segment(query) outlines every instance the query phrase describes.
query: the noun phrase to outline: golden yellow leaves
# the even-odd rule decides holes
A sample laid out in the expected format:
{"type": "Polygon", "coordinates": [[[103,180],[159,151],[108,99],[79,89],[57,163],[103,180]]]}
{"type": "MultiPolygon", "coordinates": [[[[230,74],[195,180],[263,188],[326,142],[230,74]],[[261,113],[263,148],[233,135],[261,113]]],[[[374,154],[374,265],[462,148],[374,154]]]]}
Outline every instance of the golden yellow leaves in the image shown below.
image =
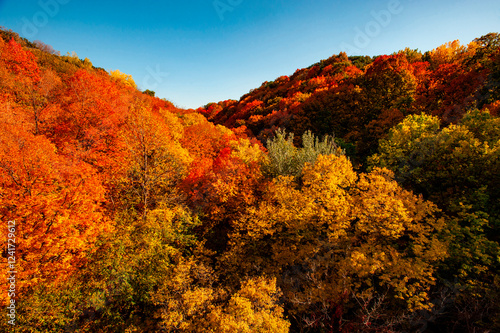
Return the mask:
{"type": "Polygon", "coordinates": [[[436,67],[443,64],[448,64],[457,62],[461,62],[474,56],[479,46],[477,42],[473,41],[467,45],[461,45],[459,40],[453,40],[455,41],[448,42],[436,48],[429,53],[430,58],[430,62],[436,67]]]}
{"type": "Polygon", "coordinates": [[[374,274],[378,271],[384,269],[384,263],[387,259],[386,258],[385,252],[374,253],[372,256],[367,257],[364,253],[360,251],[363,249],[357,249],[352,252],[350,256],[351,266],[354,272],[355,272],[361,277],[374,274]]]}
{"type": "Polygon", "coordinates": [[[392,173],[383,169],[377,169],[369,174],[361,175],[357,186],[356,197],[354,201],[354,206],[357,211],[356,217],[357,217],[356,229],[359,234],[367,234],[373,237],[379,237],[395,239],[400,238],[405,230],[405,226],[411,222],[404,204],[399,195],[403,191],[395,181],[390,179],[392,173]]]}
{"type": "Polygon", "coordinates": [[[276,332],[283,333],[288,332],[290,323],[283,318],[283,308],[277,304],[280,294],[277,290],[275,279],[255,278],[244,282],[240,290],[232,296],[225,308],[219,308],[209,315],[209,319],[214,332],[228,332],[226,333],[239,332],[249,333],[258,332],[276,332]]]}
{"type": "Polygon", "coordinates": [[[114,70],[109,72],[112,79],[115,81],[128,87],[137,88],[137,86],[131,75],[123,73],[118,70],[114,70]]]}
{"type": "Polygon", "coordinates": [[[250,141],[249,139],[242,138],[231,142],[232,156],[237,158],[244,162],[247,165],[254,163],[259,163],[264,160],[266,156],[260,146],[256,143],[250,141]]]}
{"type": "Polygon", "coordinates": [[[183,128],[178,118],[169,112],[160,110],[157,114],[140,105],[129,112],[127,124],[122,134],[128,149],[129,165],[127,185],[135,189],[134,193],[140,194],[134,199],[142,206],[143,216],[147,210],[155,208],[156,204],[172,191],[176,183],[186,174],[188,166],[192,159],[187,150],[182,147],[179,141],[183,133],[183,128]]]}
{"type": "Polygon", "coordinates": [[[385,169],[376,169],[368,174],[356,174],[346,156],[320,155],[314,165],[308,164],[304,167],[301,187],[294,183],[293,177],[278,177],[270,186],[265,195],[265,200],[256,208],[249,209],[236,225],[230,241],[231,248],[225,255],[223,263],[239,274],[264,272],[277,276],[285,297],[297,307],[301,311],[311,311],[318,303],[339,302],[348,294],[354,297],[374,297],[391,289],[394,296],[406,300],[409,309],[423,308],[427,290],[433,282],[434,269],[430,263],[440,260],[445,256],[445,245],[437,239],[436,234],[442,227],[442,221],[434,217],[435,207],[401,188],[393,179],[393,173],[385,169]]]}
{"type": "Polygon", "coordinates": [[[284,318],[283,307],[279,305],[280,292],[276,285],[276,280],[262,277],[252,278],[243,282],[239,290],[233,292],[229,289],[214,286],[214,274],[200,262],[182,260],[176,265],[173,276],[164,282],[164,287],[154,294],[155,303],[160,306],[161,327],[169,331],[192,332],[246,332],[250,333],[257,332],[287,332],[290,325],[284,318]]]}

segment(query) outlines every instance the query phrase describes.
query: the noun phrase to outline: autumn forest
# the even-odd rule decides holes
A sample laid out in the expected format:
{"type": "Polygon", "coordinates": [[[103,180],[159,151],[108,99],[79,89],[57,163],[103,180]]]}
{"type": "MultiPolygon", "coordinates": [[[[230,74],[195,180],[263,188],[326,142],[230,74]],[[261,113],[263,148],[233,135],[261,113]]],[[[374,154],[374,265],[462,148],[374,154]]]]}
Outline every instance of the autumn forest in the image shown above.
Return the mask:
{"type": "Polygon", "coordinates": [[[116,70],[105,70],[74,54],[61,55],[43,42],[26,40],[11,30],[0,30],[0,213],[2,249],[1,309],[0,332],[479,332],[500,332],[500,71],[500,33],[490,33],[464,45],[455,40],[425,52],[408,48],[378,57],[338,55],[263,84],[237,100],[214,102],[197,109],[181,109],[149,90],[141,91],[131,76],[116,70]]]}

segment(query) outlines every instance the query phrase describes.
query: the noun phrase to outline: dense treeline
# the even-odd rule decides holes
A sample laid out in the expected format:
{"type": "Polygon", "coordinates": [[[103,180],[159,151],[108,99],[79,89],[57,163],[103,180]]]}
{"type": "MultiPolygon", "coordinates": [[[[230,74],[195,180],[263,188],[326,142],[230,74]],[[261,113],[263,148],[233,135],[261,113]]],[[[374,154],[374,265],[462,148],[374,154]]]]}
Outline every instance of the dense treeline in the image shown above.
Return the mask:
{"type": "Polygon", "coordinates": [[[308,129],[319,135],[335,135],[337,139],[347,150],[350,156],[361,162],[376,151],[378,140],[385,137],[389,129],[398,123],[409,114],[419,114],[423,112],[437,116],[446,124],[455,123],[471,108],[488,109],[493,116],[498,113],[499,86],[500,36],[493,32],[465,45],[460,45],[459,41],[453,41],[423,54],[417,50],[406,49],[395,53],[374,58],[355,56],[349,57],[344,53],[340,53],[307,68],[298,70],[291,76],[282,76],[271,82],[264,82],[262,86],[245,95],[238,101],[231,100],[210,104],[197,110],[206,115],[208,119],[231,128],[243,127],[264,142],[279,128],[285,128],[299,137],[308,129]]]}
{"type": "MultiPolygon", "coordinates": [[[[30,42],[2,29],[0,43],[0,209],[2,244],[9,238],[8,221],[15,221],[15,251],[4,246],[0,303],[4,311],[15,300],[15,322],[18,332],[473,332],[500,330],[500,263],[499,258],[500,196],[499,43],[499,34],[489,34],[464,47],[454,41],[424,54],[410,49],[379,58],[336,56],[261,86],[238,101],[225,101],[197,110],[183,110],[147,91],[141,93],[129,75],[94,67],[89,59],[80,60],[75,54],[62,56],[42,42],[30,42]],[[9,269],[15,268],[15,295],[9,294],[9,269]],[[14,268],[6,258],[16,256],[14,268]]],[[[6,315],[0,327],[11,329],[6,315]]]]}

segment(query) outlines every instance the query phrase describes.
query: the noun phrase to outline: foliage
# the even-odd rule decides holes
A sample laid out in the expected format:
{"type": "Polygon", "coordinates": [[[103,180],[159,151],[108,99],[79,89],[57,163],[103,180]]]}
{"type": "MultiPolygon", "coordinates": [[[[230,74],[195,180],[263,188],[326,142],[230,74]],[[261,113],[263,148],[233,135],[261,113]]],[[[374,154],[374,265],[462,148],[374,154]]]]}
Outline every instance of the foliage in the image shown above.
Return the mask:
{"type": "Polygon", "coordinates": [[[267,141],[268,157],[269,159],[264,166],[267,174],[274,178],[280,176],[291,176],[298,177],[302,174],[302,170],[307,163],[314,163],[319,155],[339,155],[343,153],[330,136],[325,136],[321,141],[309,131],[305,132],[302,137],[302,148],[296,148],[293,143],[293,132],[287,135],[285,130],[277,130],[274,138],[267,141]]]}
{"type": "Polygon", "coordinates": [[[355,164],[364,163],[367,157],[375,153],[378,140],[385,138],[390,128],[396,125],[407,115],[425,113],[436,115],[447,124],[458,122],[469,109],[488,107],[493,114],[498,108],[495,103],[498,99],[498,34],[490,33],[464,45],[457,41],[450,42],[425,53],[407,48],[391,55],[384,55],[376,58],[366,57],[348,57],[342,52],[307,68],[297,70],[293,75],[281,77],[270,83],[266,82],[237,101],[227,101],[210,104],[198,110],[216,123],[232,128],[244,125],[262,142],[266,142],[278,128],[284,128],[296,134],[294,144],[299,145],[302,134],[309,130],[319,137],[333,133],[347,144],[356,146],[355,154],[351,156],[355,164]]]}
{"type": "MultiPolygon", "coordinates": [[[[136,89],[138,87],[137,86],[133,79],[131,75],[123,73],[118,70],[113,70],[115,71],[110,71],[110,75],[112,79],[126,86],[136,89]]],[[[154,97],[154,93],[152,96],[154,97]]]]}
{"type": "Polygon", "coordinates": [[[406,308],[411,311],[428,307],[428,288],[435,283],[434,263],[445,257],[446,245],[438,239],[438,232],[443,228],[443,221],[436,216],[437,211],[434,205],[400,188],[387,170],[379,169],[369,174],[357,174],[345,156],[320,155],[314,164],[305,164],[302,188],[294,183],[292,177],[280,177],[273,181],[260,204],[247,210],[230,236],[230,249],[224,256],[219,268],[231,277],[246,275],[272,274],[277,278],[290,312],[298,325],[305,327],[318,327],[325,325],[338,328],[336,321],[351,320],[350,312],[364,311],[357,305],[356,300],[372,301],[379,299],[395,307],[372,320],[384,320],[383,316],[397,315],[406,308]]]}
{"type": "Polygon", "coordinates": [[[480,299],[487,299],[486,295],[498,292],[498,285],[494,283],[500,275],[500,264],[497,259],[500,246],[498,237],[499,225],[499,193],[498,154],[500,138],[498,118],[494,118],[487,112],[473,110],[468,112],[459,124],[440,128],[439,118],[425,115],[408,117],[391,131],[387,139],[380,142],[380,152],[369,160],[374,165],[387,167],[393,170],[401,183],[421,193],[434,202],[446,213],[447,235],[450,256],[441,267],[441,278],[454,282],[460,297],[472,297],[479,307],[484,304],[480,299]]]}
{"type": "MultiPolygon", "coordinates": [[[[106,72],[73,54],[62,56],[41,41],[29,42],[12,31],[0,30],[0,219],[16,222],[16,296],[1,292],[0,305],[16,300],[16,330],[20,332],[326,332],[499,331],[500,203],[499,39],[498,34],[487,34],[466,45],[453,41],[424,54],[411,48],[378,57],[348,57],[344,52],[253,89],[239,99],[210,103],[197,110],[182,110],[148,90],[140,92],[130,76],[119,71],[106,72]]],[[[6,292],[9,270],[3,269],[1,287],[6,292]]],[[[3,227],[0,236],[4,244],[12,231],[3,227]]],[[[12,330],[8,322],[2,321],[0,331],[12,330]]],[[[4,248],[3,259],[14,253],[4,248]]]]}
{"type": "MultiPolygon", "coordinates": [[[[3,114],[0,120],[0,174],[1,194],[0,215],[3,221],[15,221],[17,226],[16,262],[19,281],[16,288],[26,292],[39,283],[50,281],[55,282],[66,279],[85,262],[87,252],[95,250],[94,242],[98,235],[111,230],[110,222],[106,217],[101,205],[104,200],[104,189],[94,171],[86,164],[56,154],[56,148],[45,137],[32,135],[24,126],[12,122],[13,118],[4,118],[9,115],[3,114]]],[[[8,230],[4,228],[1,234],[2,240],[6,243],[8,230]]],[[[1,302],[5,303],[7,293],[2,293],[1,302]]],[[[6,289],[6,278],[1,285],[6,289]]]]}

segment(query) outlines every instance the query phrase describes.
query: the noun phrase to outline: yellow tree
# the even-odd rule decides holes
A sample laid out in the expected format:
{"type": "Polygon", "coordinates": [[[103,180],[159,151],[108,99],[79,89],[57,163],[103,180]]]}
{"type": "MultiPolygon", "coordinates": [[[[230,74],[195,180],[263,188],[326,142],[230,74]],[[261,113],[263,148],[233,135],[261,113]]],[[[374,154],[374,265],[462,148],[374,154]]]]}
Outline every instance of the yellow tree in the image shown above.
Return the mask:
{"type": "Polygon", "coordinates": [[[443,64],[460,63],[465,60],[470,59],[475,55],[478,48],[478,43],[474,41],[470,43],[466,46],[465,45],[461,45],[459,40],[455,40],[444,44],[434,49],[428,53],[429,60],[433,67],[436,68],[443,64]]]}
{"type": "Polygon", "coordinates": [[[178,118],[168,111],[153,112],[142,105],[137,105],[130,110],[123,135],[129,151],[129,167],[128,176],[124,186],[129,193],[129,198],[141,212],[142,216],[146,218],[147,211],[155,208],[159,201],[168,200],[168,196],[174,194],[175,185],[184,175],[191,160],[188,151],[183,148],[179,141],[183,134],[183,127],[178,118]]]}
{"type": "Polygon", "coordinates": [[[314,165],[307,164],[303,171],[302,186],[298,186],[290,177],[281,177],[275,180],[265,194],[263,202],[257,207],[250,208],[238,222],[230,239],[231,248],[222,258],[218,269],[225,270],[231,280],[236,276],[268,274],[276,277],[288,305],[289,312],[300,325],[311,327],[325,325],[337,327],[350,308],[357,313],[357,320],[363,324],[399,313],[404,309],[411,311],[428,307],[428,289],[434,282],[434,263],[445,257],[446,247],[437,237],[437,233],[442,227],[442,221],[435,217],[436,209],[432,204],[400,188],[389,171],[380,168],[368,174],[356,174],[346,156],[320,155],[314,165]],[[370,310],[377,304],[382,305],[379,312],[370,310]]]}
{"type": "Polygon", "coordinates": [[[208,326],[215,332],[231,333],[234,332],[251,333],[255,332],[270,333],[285,333],[289,331],[290,323],[284,319],[284,312],[283,307],[279,303],[280,292],[276,285],[276,279],[272,279],[261,277],[249,279],[242,283],[240,290],[233,294],[224,306],[220,306],[208,315],[208,326]]]}
{"type": "Polygon", "coordinates": [[[234,289],[216,286],[217,280],[213,271],[207,264],[206,260],[191,259],[179,261],[168,277],[155,293],[153,299],[159,310],[153,315],[159,319],[159,328],[166,331],[189,332],[243,332],[250,333],[255,332],[284,333],[288,332],[290,324],[284,317],[284,309],[279,300],[281,294],[274,278],[256,277],[242,281],[241,286],[234,289]]]}
{"type": "Polygon", "coordinates": [[[110,75],[113,80],[128,87],[131,87],[135,89],[137,88],[137,86],[131,75],[123,73],[118,70],[113,70],[115,71],[110,71],[110,75]]]}

